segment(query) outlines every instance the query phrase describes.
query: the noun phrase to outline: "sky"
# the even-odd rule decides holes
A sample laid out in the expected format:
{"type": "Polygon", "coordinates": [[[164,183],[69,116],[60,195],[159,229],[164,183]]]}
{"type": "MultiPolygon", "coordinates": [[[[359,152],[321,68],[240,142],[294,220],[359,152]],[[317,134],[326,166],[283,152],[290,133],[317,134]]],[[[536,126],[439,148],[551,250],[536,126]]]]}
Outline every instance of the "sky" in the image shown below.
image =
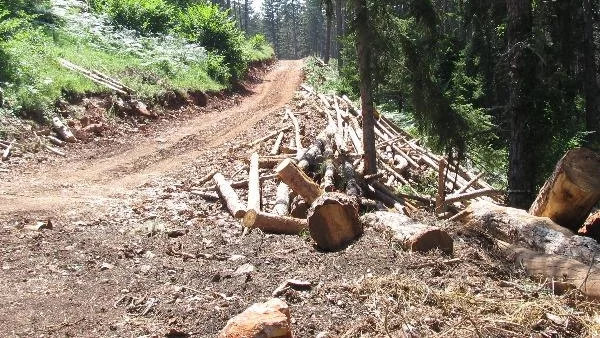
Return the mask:
{"type": "Polygon", "coordinates": [[[252,5],[254,12],[256,12],[260,11],[261,4],[262,0],[252,0],[252,5]]]}

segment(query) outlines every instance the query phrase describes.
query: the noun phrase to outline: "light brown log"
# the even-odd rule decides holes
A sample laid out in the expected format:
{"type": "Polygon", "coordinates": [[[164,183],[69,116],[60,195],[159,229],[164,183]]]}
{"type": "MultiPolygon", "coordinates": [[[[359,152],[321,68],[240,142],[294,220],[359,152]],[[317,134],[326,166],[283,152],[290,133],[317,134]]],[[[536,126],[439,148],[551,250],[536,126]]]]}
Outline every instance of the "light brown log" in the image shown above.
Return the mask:
{"type": "Polygon", "coordinates": [[[511,245],[507,243],[499,242],[498,246],[503,253],[513,262],[518,266],[523,268],[532,278],[538,282],[557,282],[550,285],[557,294],[561,294],[570,289],[576,289],[582,292],[586,296],[593,299],[600,299],[600,267],[596,264],[591,265],[582,263],[576,260],[562,256],[545,254],[537,252],[517,246],[511,245]]]}
{"type": "Polygon", "coordinates": [[[596,255],[595,260],[600,260],[600,255],[594,254],[600,251],[600,244],[591,238],[575,235],[569,230],[553,222],[549,218],[530,215],[524,210],[500,206],[486,201],[480,201],[470,205],[467,212],[463,218],[467,225],[482,229],[498,239],[514,244],[522,245],[549,254],[554,254],[568,256],[587,263],[596,255]]]}
{"type": "Polygon", "coordinates": [[[63,146],[67,143],[53,136],[46,136],[46,137],[50,142],[51,143],[57,146],[63,147],[63,146]]]}
{"type": "Polygon", "coordinates": [[[335,251],[343,248],[360,236],[363,232],[363,227],[359,220],[358,205],[356,198],[352,198],[344,194],[336,193],[325,193],[313,202],[308,214],[308,224],[311,236],[319,248],[328,251],[335,251]]]}
{"type": "Polygon", "coordinates": [[[600,199],[600,154],[584,148],[569,150],[557,164],[553,173],[543,186],[529,211],[532,215],[549,217],[553,221],[574,231],[578,231],[589,214],[592,208],[600,199]]]}
{"type": "Polygon", "coordinates": [[[210,181],[214,176],[217,172],[217,170],[213,170],[211,171],[200,179],[197,183],[198,185],[202,185],[210,181]]]}
{"type": "Polygon", "coordinates": [[[457,189],[456,194],[460,194],[464,192],[468,189],[480,179],[484,174],[483,172],[480,173],[472,178],[464,185],[458,190],[457,189]]]}
{"type": "Polygon", "coordinates": [[[267,233],[288,234],[297,234],[308,228],[308,223],[306,219],[302,219],[277,215],[253,210],[249,210],[244,217],[243,222],[244,226],[248,228],[258,228],[267,233]]]}
{"type": "Polygon", "coordinates": [[[249,147],[252,147],[260,143],[270,139],[282,133],[291,129],[293,127],[291,126],[287,126],[285,127],[280,129],[269,134],[265,136],[255,140],[249,143],[248,144],[249,147]]]}
{"type": "Polygon", "coordinates": [[[450,235],[445,231],[437,227],[431,226],[417,222],[402,214],[383,211],[374,212],[366,214],[361,217],[361,221],[364,225],[368,225],[380,229],[388,228],[392,232],[393,236],[401,245],[406,250],[423,252],[438,249],[447,254],[452,254],[453,250],[453,241],[450,235]]]}
{"type": "Polygon", "coordinates": [[[278,155],[285,133],[284,132],[280,132],[271,150],[270,155],[278,155]]]}
{"type": "Polygon", "coordinates": [[[390,207],[394,207],[397,211],[401,213],[405,213],[406,209],[405,202],[396,196],[384,185],[377,181],[374,181],[369,184],[370,192],[374,198],[379,200],[390,207]]]}
{"type": "Polygon", "coordinates": [[[49,151],[57,155],[64,157],[66,157],[66,154],[63,152],[55,148],[51,147],[47,145],[43,146],[49,151]]]}
{"type": "Polygon", "coordinates": [[[253,153],[250,159],[250,163],[248,181],[248,193],[247,210],[251,210],[260,211],[261,209],[260,179],[259,168],[259,157],[258,153],[253,153]]]}
{"type": "Polygon", "coordinates": [[[304,150],[302,145],[301,138],[301,131],[300,126],[298,120],[294,114],[290,109],[287,109],[286,111],[292,122],[294,128],[295,136],[295,145],[298,150],[298,154],[297,159],[299,159],[304,150]]]}
{"type": "Polygon", "coordinates": [[[280,180],[287,184],[293,191],[304,198],[306,202],[311,203],[324,193],[323,192],[317,183],[311,179],[290,160],[288,159],[282,162],[276,169],[277,174],[280,180]]]}
{"type": "Polygon", "coordinates": [[[233,189],[231,185],[225,178],[222,174],[218,173],[213,176],[213,179],[217,187],[219,193],[222,199],[224,200],[227,207],[231,214],[236,218],[241,218],[245,216],[246,210],[245,206],[241,203],[237,194],[233,189]]]}
{"type": "Polygon", "coordinates": [[[281,216],[287,216],[290,212],[290,190],[287,184],[282,182],[278,185],[276,193],[276,197],[272,212],[273,214],[281,216]]]}
{"type": "Polygon", "coordinates": [[[54,129],[61,138],[63,140],[67,142],[73,143],[77,141],[77,140],[71,131],[68,126],[64,125],[61,120],[57,117],[53,117],[53,125],[54,129]]]}

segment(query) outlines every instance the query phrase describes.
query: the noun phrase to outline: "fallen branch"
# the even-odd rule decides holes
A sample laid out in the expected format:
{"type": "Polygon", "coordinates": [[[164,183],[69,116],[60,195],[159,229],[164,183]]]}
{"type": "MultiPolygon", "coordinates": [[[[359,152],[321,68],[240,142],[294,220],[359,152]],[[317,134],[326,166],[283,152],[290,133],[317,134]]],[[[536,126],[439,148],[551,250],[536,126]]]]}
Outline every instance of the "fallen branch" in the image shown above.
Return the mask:
{"type": "Polygon", "coordinates": [[[289,130],[293,127],[290,125],[273,132],[265,136],[260,138],[253,141],[248,144],[249,147],[252,147],[262,142],[272,138],[278,135],[279,134],[289,130]]]}
{"type": "Polygon", "coordinates": [[[447,204],[474,199],[478,197],[495,195],[504,194],[504,192],[499,190],[493,189],[489,189],[484,189],[478,190],[462,194],[456,194],[450,195],[445,199],[444,203],[447,204]]]}
{"type": "Polygon", "coordinates": [[[241,203],[237,194],[233,189],[231,185],[225,178],[222,174],[218,173],[214,175],[213,179],[215,182],[218,189],[220,195],[223,199],[228,209],[232,215],[236,218],[241,218],[245,216],[246,210],[244,206],[241,203]]]}

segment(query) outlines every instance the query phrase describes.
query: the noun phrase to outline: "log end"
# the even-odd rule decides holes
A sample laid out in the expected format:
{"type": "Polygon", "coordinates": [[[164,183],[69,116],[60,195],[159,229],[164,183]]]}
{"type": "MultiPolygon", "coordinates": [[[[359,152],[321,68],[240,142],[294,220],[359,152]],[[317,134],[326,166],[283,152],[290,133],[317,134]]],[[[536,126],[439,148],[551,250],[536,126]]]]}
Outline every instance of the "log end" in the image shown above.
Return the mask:
{"type": "Polygon", "coordinates": [[[437,249],[448,255],[453,253],[453,240],[447,232],[435,227],[430,227],[411,236],[407,243],[410,250],[420,252],[426,252],[437,249]]]}
{"type": "Polygon", "coordinates": [[[249,228],[253,228],[257,218],[257,211],[253,209],[250,209],[245,212],[243,216],[238,218],[242,218],[243,218],[242,224],[246,227],[249,228]]]}
{"type": "Polygon", "coordinates": [[[308,215],[308,224],[311,236],[319,248],[326,251],[334,251],[339,250],[345,247],[360,236],[363,232],[363,226],[359,219],[358,206],[356,200],[346,195],[335,193],[327,193],[316,199],[310,209],[308,215]]]}

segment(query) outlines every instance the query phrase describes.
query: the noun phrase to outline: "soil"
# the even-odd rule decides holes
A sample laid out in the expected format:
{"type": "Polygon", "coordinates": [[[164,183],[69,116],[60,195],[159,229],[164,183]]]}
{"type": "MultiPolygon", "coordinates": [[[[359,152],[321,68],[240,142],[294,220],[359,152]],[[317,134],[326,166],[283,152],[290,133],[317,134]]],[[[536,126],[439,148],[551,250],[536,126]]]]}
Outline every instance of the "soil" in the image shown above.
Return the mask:
{"type": "MultiPolygon", "coordinates": [[[[320,337],[523,336],[586,336],[600,333],[600,319],[597,304],[583,300],[575,293],[557,297],[541,284],[528,280],[520,269],[504,262],[484,235],[451,223],[438,222],[425,214],[418,218],[451,231],[455,242],[455,255],[404,253],[383,230],[367,228],[364,235],[346,249],[332,253],[318,251],[309,236],[267,235],[256,229],[243,237],[240,223],[232,218],[220,202],[207,201],[192,193],[201,188],[199,179],[216,168],[231,179],[244,179],[245,160],[253,150],[245,145],[288,124],[283,119],[285,105],[294,105],[309,141],[327,122],[295,94],[303,78],[301,61],[280,61],[257,83],[248,85],[246,94],[236,97],[237,104],[196,109],[175,118],[164,119],[128,136],[71,146],[67,159],[49,156],[0,171],[0,290],[0,337],[215,337],[228,320],[255,302],[267,301],[278,286],[290,278],[312,282],[308,290],[287,289],[281,296],[290,306],[294,337],[320,337]],[[51,229],[31,230],[30,226],[50,220],[51,229]]],[[[273,196],[275,182],[264,183],[263,204],[267,211],[273,196]]],[[[263,152],[271,146],[268,142],[260,146],[263,152]]]]}

